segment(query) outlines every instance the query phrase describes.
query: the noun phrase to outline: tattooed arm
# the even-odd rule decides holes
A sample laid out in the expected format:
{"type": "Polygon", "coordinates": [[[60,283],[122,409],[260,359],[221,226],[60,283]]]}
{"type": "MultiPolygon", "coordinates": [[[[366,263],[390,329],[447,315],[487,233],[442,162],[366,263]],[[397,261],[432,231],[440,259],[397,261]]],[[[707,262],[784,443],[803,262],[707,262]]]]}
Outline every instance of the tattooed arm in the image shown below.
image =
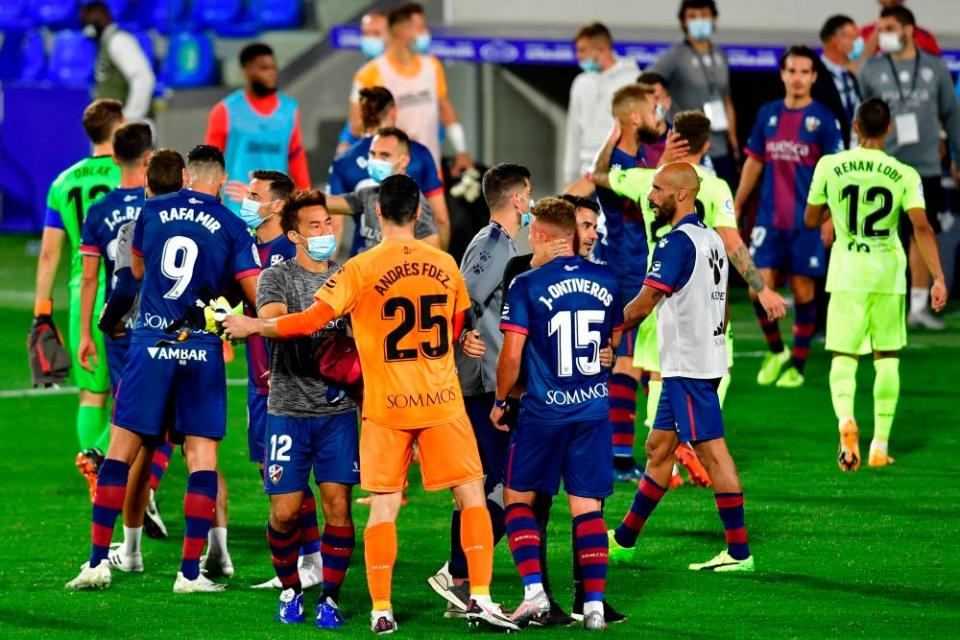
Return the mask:
{"type": "Polygon", "coordinates": [[[730,227],[719,227],[715,229],[721,237],[731,263],[736,269],[755,293],[771,320],[783,317],[786,311],[784,299],[767,284],[754,263],[746,246],[741,239],[737,229],[730,227]]]}

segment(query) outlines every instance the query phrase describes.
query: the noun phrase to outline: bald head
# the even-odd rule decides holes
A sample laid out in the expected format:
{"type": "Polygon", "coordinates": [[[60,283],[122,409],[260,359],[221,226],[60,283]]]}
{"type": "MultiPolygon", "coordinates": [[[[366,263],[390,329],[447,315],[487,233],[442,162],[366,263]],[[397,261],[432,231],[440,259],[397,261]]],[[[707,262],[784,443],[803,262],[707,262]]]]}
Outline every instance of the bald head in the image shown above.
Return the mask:
{"type": "Polygon", "coordinates": [[[696,211],[696,198],[699,192],[700,180],[695,168],[691,164],[684,162],[672,162],[661,167],[655,174],[651,191],[648,197],[648,201],[658,218],[670,220],[671,224],[683,217],[696,211]]]}

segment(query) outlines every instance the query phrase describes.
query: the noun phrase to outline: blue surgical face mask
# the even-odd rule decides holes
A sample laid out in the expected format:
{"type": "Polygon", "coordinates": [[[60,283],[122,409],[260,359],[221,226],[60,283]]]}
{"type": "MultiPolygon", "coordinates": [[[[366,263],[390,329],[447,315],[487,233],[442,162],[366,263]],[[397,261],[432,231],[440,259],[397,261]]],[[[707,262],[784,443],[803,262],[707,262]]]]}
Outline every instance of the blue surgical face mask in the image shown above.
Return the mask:
{"type": "Polygon", "coordinates": [[[382,38],[375,36],[362,36],[360,48],[364,56],[369,59],[377,57],[384,53],[385,49],[385,45],[382,38]]]}
{"type": "Polygon", "coordinates": [[[600,64],[596,61],[592,59],[585,59],[578,62],[580,69],[587,73],[598,73],[600,70],[600,64]]]}
{"type": "Polygon", "coordinates": [[[859,59],[862,55],[865,48],[865,43],[863,37],[857,37],[854,42],[852,50],[848,56],[849,61],[853,62],[859,59]]]}
{"type": "Polygon", "coordinates": [[[528,207],[529,207],[527,211],[521,213],[521,228],[529,226],[532,220],[532,214],[531,210],[535,207],[535,202],[532,198],[529,200],[528,207]]]}
{"type": "Polygon", "coordinates": [[[655,107],[655,113],[657,118],[662,121],[666,121],[667,111],[661,104],[657,103],[655,107]]]}
{"type": "Polygon", "coordinates": [[[320,262],[329,260],[336,254],[337,246],[335,236],[331,234],[318,236],[306,237],[299,235],[307,241],[307,246],[306,251],[308,255],[312,260],[320,262]]]}
{"type": "Polygon", "coordinates": [[[429,53],[432,42],[432,37],[428,32],[417,36],[413,44],[413,51],[420,54],[424,54],[429,53]]]}
{"type": "Polygon", "coordinates": [[[273,214],[264,218],[260,217],[259,212],[262,206],[270,203],[261,203],[248,198],[243,198],[241,205],[240,210],[238,215],[250,229],[256,229],[266,220],[273,216],[273,214]]]}
{"type": "Polygon", "coordinates": [[[696,18],[688,21],[687,26],[687,31],[691,38],[700,41],[709,39],[713,33],[713,21],[706,18],[696,18]]]}
{"type": "Polygon", "coordinates": [[[393,174],[393,165],[390,161],[379,159],[369,158],[367,162],[367,170],[369,177],[378,184],[388,177],[393,174]]]}

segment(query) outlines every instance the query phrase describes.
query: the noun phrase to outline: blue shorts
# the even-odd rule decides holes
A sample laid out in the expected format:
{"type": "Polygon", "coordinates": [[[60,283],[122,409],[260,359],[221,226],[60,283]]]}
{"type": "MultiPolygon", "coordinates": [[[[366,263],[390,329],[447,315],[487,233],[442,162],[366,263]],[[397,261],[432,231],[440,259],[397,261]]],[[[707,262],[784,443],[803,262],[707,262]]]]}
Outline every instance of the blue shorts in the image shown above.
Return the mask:
{"type": "Polygon", "coordinates": [[[502,481],[510,440],[510,433],[495,428],[491,422],[489,417],[495,398],[495,393],[491,392],[478,395],[464,397],[465,407],[475,435],[480,455],[482,468],[485,475],[485,487],[488,493],[495,486],[502,481]]]}
{"type": "Polygon", "coordinates": [[[131,342],[122,379],[117,390],[112,423],[141,435],[148,442],[161,442],[171,419],[175,419],[178,431],[185,436],[199,436],[218,440],[224,437],[226,429],[226,381],[222,347],[219,341],[214,344],[190,340],[170,346],[155,346],[152,339],[138,340],[135,335],[131,342]]]}
{"type": "Polygon", "coordinates": [[[623,332],[620,343],[614,352],[618,358],[623,357],[633,359],[635,345],[639,329],[639,325],[623,332]]]}
{"type": "Polygon", "coordinates": [[[298,492],[308,487],[312,468],[316,483],[330,482],[351,485],[358,484],[360,479],[358,426],[356,412],[350,411],[340,414],[318,417],[288,417],[268,414],[266,420],[266,440],[264,481],[266,493],[272,495],[298,492]]]}
{"type": "Polygon", "coordinates": [[[662,391],[652,428],[658,430],[673,431],[677,433],[681,442],[701,442],[721,438],[724,434],[722,414],[717,390],[720,379],[699,379],[672,377],[663,379],[662,391]]]}
{"type": "Polygon", "coordinates": [[[545,424],[522,414],[512,433],[504,478],[504,487],[517,491],[531,491],[551,495],[558,494],[561,476],[567,494],[581,497],[602,499],[613,493],[612,478],[613,466],[612,433],[609,417],[575,423],[545,424]]]}
{"type": "Polygon", "coordinates": [[[825,249],[818,229],[802,229],[786,230],[757,225],[752,231],[750,251],[757,268],[778,269],[785,268],[790,274],[813,277],[824,276],[826,269],[825,249]]]}
{"type": "Polygon", "coordinates": [[[265,457],[265,434],[267,426],[267,395],[258,394],[256,388],[248,383],[247,388],[247,436],[250,461],[263,464],[265,457]]]}
{"type": "Polygon", "coordinates": [[[114,395],[116,394],[124,369],[130,344],[130,338],[129,335],[119,339],[114,339],[104,336],[104,343],[111,387],[114,395]]]}

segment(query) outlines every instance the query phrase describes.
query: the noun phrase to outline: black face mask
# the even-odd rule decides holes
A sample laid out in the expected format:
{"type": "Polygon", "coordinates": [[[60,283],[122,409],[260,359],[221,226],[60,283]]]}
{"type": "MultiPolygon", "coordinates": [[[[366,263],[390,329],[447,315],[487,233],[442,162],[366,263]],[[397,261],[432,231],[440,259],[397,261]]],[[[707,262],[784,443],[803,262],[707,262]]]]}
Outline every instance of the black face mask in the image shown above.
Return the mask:
{"type": "Polygon", "coordinates": [[[99,41],[106,27],[106,26],[94,21],[88,21],[82,24],[82,31],[85,36],[95,41],[99,41]]]}
{"type": "Polygon", "coordinates": [[[274,94],[277,90],[276,86],[272,87],[267,86],[258,80],[251,81],[250,89],[253,94],[259,97],[265,97],[274,94]]]}

